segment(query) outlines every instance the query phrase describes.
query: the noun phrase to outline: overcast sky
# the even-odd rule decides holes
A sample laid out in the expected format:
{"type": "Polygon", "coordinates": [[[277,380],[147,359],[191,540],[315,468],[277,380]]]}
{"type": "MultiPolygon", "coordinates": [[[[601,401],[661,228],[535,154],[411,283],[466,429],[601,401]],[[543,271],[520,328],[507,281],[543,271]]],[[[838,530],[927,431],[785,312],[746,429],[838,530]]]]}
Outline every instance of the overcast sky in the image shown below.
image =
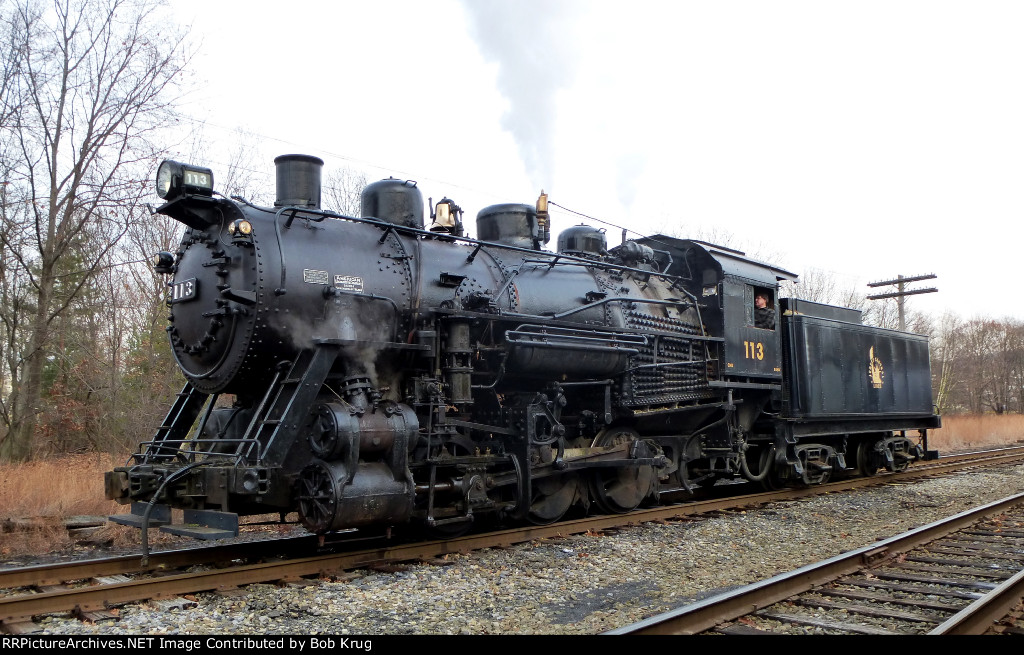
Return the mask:
{"type": "MultiPolygon", "coordinates": [[[[731,2],[556,0],[227,1],[199,3],[173,0],[174,11],[199,45],[196,72],[207,83],[191,95],[187,111],[207,124],[202,132],[229,143],[237,126],[253,133],[263,151],[267,185],[273,185],[273,156],[296,152],[321,156],[327,171],[344,166],[364,171],[371,181],[390,176],[417,180],[425,196],[454,198],[466,211],[468,229],[475,236],[475,213],[490,203],[534,201],[542,188],[559,205],[605,221],[613,247],[626,226],[636,234],[715,235],[799,274],[813,267],[830,272],[846,287],[931,272],[939,279],[913,285],[940,289],[911,299],[911,306],[937,315],[948,309],[964,317],[1024,317],[1015,281],[1023,275],[1019,252],[1024,234],[1024,6],[1022,2],[871,1],[731,2]]],[[[553,223],[554,233],[581,220],[559,210],[553,223]]],[[[196,163],[223,169],[227,158],[196,163]]]]}

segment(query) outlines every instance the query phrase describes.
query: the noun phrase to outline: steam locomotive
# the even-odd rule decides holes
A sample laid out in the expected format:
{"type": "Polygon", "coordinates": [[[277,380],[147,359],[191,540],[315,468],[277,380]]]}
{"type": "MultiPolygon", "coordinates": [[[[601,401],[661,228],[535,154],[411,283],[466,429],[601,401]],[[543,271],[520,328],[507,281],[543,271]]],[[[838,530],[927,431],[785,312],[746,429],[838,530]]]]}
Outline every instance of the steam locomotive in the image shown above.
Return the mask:
{"type": "Polygon", "coordinates": [[[168,276],[169,338],[173,354],[187,382],[152,439],[105,477],[106,497],[133,505],[123,522],[166,519],[170,508],[184,509],[186,523],[237,531],[237,516],[294,512],[312,533],[381,526],[420,525],[451,535],[484,518],[547,524],[573,510],[623,513],[724,480],[745,479],[769,486],[818,484],[836,476],[896,471],[927,455],[927,431],[941,426],[932,404],[927,338],[863,325],[859,311],[778,296],[779,282],[795,275],[722,246],[662,235],[633,240],[609,249],[604,231],[581,224],[560,233],[556,253],[543,249],[550,239],[547,199],[543,192],[535,205],[501,203],[478,212],[475,239],[465,237],[460,206],[447,198],[429,206],[430,225],[417,183],[389,178],[365,187],[360,217],[320,209],[322,160],[303,154],[276,158],[277,200],[272,208],[214,195],[212,170],[166,160],[157,173],[158,211],[188,226],[176,251],[157,254],[154,270],[168,276]],[[771,325],[757,325],[754,296],[767,297],[771,325]]]}

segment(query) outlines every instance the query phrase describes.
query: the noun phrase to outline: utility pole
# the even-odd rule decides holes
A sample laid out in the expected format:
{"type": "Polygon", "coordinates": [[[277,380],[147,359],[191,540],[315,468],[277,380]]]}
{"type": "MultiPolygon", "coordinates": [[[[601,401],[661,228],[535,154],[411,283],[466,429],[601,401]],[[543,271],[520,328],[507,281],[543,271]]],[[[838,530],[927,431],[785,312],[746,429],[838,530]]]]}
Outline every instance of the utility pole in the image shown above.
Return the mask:
{"type": "Polygon", "coordinates": [[[899,321],[899,328],[902,332],[906,330],[905,320],[904,301],[905,296],[927,293],[938,292],[938,288],[930,288],[906,290],[904,285],[908,283],[924,280],[937,278],[935,274],[922,275],[906,277],[902,275],[898,275],[897,279],[870,283],[866,286],[874,288],[889,285],[897,285],[897,291],[895,292],[866,296],[870,300],[897,297],[899,321]]]}

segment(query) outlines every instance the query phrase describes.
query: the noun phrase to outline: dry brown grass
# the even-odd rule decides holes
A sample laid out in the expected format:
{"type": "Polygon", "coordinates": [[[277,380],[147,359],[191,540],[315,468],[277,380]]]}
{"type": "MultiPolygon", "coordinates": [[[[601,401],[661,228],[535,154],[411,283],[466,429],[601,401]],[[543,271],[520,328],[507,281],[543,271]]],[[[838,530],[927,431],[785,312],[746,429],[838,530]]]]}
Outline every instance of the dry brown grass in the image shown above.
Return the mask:
{"type": "Polygon", "coordinates": [[[944,452],[1012,444],[1024,440],[1024,414],[985,415],[951,415],[942,417],[943,427],[929,433],[929,447],[944,452]]]}
{"type": "MultiPolygon", "coordinates": [[[[103,517],[128,512],[130,507],[105,499],[104,472],[125,464],[124,459],[104,454],[91,454],[48,459],[19,464],[0,463],[0,560],[24,556],[71,552],[77,546],[112,546],[122,548],[134,548],[141,545],[141,531],[135,528],[110,523],[77,542],[64,527],[62,520],[79,515],[103,517]]],[[[192,541],[186,538],[173,536],[155,529],[149,531],[149,546],[156,550],[192,541]]],[[[280,526],[243,526],[244,531],[284,531],[288,529],[280,526]]],[[[247,521],[275,521],[279,515],[247,517],[247,521]]],[[[182,523],[180,510],[173,510],[174,523],[182,523]]],[[[289,519],[298,520],[294,514],[289,519]]]]}
{"type": "MultiPolygon", "coordinates": [[[[76,544],[63,526],[62,519],[80,515],[105,516],[126,511],[126,507],[105,499],[103,481],[104,472],[124,463],[123,459],[104,454],[91,454],[56,458],[17,464],[0,463],[0,556],[7,557],[70,551],[76,544]],[[33,520],[25,524],[25,518],[33,520]]],[[[127,546],[133,538],[132,532],[120,526],[110,525],[89,536],[92,541],[127,546]]]]}
{"type": "Polygon", "coordinates": [[[104,498],[104,472],[123,464],[123,458],[118,459],[106,454],[92,454],[55,458],[16,464],[0,464],[0,519],[31,517],[66,517],[78,515],[105,515],[118,512],[121,506],[104,498]]]}

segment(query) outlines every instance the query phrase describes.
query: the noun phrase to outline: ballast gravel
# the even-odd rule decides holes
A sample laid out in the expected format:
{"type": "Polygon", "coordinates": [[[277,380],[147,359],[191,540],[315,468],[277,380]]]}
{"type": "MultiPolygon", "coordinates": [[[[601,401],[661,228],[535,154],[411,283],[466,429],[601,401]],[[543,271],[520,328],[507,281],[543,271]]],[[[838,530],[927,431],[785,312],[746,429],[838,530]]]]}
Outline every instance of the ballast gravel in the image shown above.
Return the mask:
{"type": "Polygon", "coordinates": [[[121,607],[117,619],[92,623],[57,615],[36,620],[45,634],[72,635],[99,634],[157,635],[196,634],[398,635],[597,634],[732,588],[754,582],[884,539],[982,504],[1024,492],[1024,466],[1018,465],[908,483],[893,483],[849,492],[829,494],[689,520],[648,523],[599,534],[578,535],[447,557],[443,562],[392,567],[393,571],[358,570],[335,581],[319,580],[303,586],[252,585],[232,594],[199,593],[177,608],[145,603],[121,607]]]}

